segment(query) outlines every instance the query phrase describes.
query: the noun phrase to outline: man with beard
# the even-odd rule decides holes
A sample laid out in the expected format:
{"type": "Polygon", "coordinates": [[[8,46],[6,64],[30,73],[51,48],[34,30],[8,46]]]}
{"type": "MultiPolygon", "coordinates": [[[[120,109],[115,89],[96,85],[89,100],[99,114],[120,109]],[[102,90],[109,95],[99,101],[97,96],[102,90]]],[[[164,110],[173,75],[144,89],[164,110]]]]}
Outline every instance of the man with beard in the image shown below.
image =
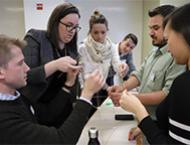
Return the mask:
{"type": "Polygon", "coordinates": [[[113,102],[117,106],[119,106],[119,102],[122,91],[126,89],[130,90],[134,88],[139,87],[137,92],[134,93],[139,99],[147,108],[150,114],[154,118],[156,106],[166,97],[169,91],[171,85],[174,79],[180,74],[185,71],[185,66],[182,66],[175,64],[174,60],[170,54],[167,50],[167,40],[164,39],[164,34],[163,21],[165,17],[169,14],[174,11],[175,7],[170,5],[162,5],[149,11],[149,20],[148,24],[149,30],[149,34],[152,39],[152,43],[154,48],[145,59],[139,70],[132,73],[128,80],[124,82],[122,86],[113,86],[108,89],[109,94],[113,102]]]}

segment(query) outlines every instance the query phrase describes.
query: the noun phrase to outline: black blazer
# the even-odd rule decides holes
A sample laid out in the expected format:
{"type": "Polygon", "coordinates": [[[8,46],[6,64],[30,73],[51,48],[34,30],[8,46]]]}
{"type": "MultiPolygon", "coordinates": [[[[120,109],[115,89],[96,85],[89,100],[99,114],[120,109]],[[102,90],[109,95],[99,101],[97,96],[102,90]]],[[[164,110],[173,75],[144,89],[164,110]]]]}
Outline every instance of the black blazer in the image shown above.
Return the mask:
{"type": "MultiPolygon", "coordinates": [[[[55,54],[57,53],[51,42],[47,36],[45,31],[32,29],[27,32],[27,33],[24,39],[27,41],[27,46],[23,49],[23,53],[25,57],[25,62],[30,68],[28,75],[27,86],[21,89],[20,91],[27,101],[29,101],[33,106],[36,113],[35,115],[40,123],[45,125],[58,127],[63,123],[68,116],[72,110],[72,105],[76,98],[76,93],[70,94],[61,89],[64,84],[66,79],[66,73],[57,72],[50,76],[51,77],[46,78],[45,74],[44,65],[50,61],[57,59],[59,57],[55,54]],[[61,73],[61,77],[59,77],[60,75],[61,73]]],[[[75,92],[76,88],[74,86],[70,92],[75,92]]],[[[71,51],[68,55],[72,55],[73,56],[71,51]]]]}

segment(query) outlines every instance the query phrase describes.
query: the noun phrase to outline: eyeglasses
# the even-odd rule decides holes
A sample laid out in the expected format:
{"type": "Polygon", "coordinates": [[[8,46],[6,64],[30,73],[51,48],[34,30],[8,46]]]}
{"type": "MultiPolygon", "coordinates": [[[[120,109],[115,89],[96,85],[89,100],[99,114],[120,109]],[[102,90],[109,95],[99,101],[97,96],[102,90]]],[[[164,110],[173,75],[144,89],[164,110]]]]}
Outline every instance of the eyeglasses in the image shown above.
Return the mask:
{"type": "Polygon", "coordinates": [[[77,32],[79,32],[81,29],[81,27],[77,25],[75,26],[74,26],[71,24],[66,24],[61,21],[60,22],[61,24],[65,26],[67,31],[70,32],[74,30],[77,32]]]}

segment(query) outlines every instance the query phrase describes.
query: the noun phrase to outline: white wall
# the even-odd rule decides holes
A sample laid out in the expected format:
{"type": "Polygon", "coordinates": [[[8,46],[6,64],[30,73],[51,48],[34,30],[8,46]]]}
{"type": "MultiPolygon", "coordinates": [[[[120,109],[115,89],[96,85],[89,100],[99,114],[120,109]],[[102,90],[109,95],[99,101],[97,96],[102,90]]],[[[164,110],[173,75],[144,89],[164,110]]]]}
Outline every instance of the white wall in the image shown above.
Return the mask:
{"type": "Polygon", "coordinates": [[[47,22],[50,15],[53,9],[59,4],[63,3],[65,1],[61,0],[23,0],[24,4],[24,8],[25,24],[25,32],[32,28],[41,29],[46,29],[47,27],[47,22]],[[39,3],[43,4],[43,10],[37,10],[36,5],[39,3]]]}
{"type": "Polygon", "coordinates": [[[1,19],[0,26],[0,32],[1,34],[5,34],[12,37],[16,37],[22,39],[24,35],[24,19],[23,4],[23,0],[0,0],[0,21],[1,19]]]}

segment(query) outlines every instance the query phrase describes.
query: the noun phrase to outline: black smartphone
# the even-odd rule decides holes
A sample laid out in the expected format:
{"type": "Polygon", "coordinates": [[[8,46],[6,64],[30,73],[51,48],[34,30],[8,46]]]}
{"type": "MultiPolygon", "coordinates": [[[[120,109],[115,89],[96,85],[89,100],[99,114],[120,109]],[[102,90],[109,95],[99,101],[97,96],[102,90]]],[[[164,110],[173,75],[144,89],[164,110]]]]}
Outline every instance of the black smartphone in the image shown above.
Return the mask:
{"type": "Polygon", "coordinates": [[[115,120],[134,120],[134,116],[131,114],[116,114],[115,116],[115,120]]]}

